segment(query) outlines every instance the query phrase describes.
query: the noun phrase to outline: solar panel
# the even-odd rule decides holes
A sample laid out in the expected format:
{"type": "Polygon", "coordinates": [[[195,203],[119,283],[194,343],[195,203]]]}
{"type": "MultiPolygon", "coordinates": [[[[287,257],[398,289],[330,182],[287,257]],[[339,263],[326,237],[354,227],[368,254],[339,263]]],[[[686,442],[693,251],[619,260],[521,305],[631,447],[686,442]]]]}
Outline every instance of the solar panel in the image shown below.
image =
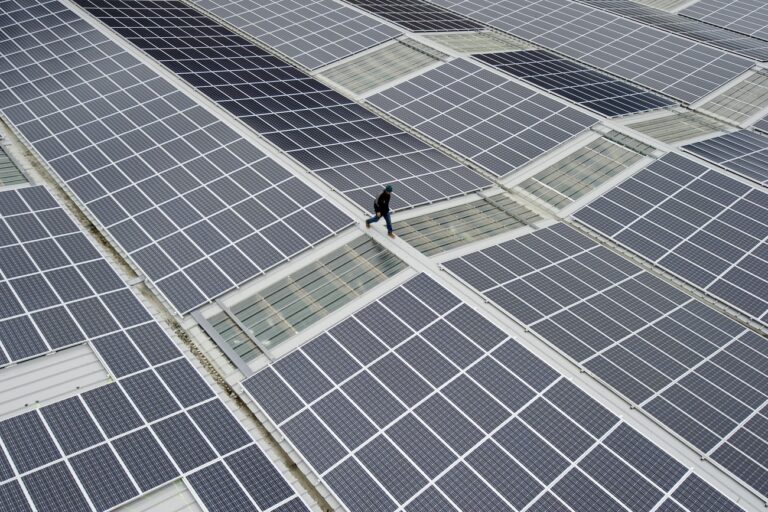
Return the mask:
{"type": "Polygon", "coordinates": [[[0,109],[143,273],[180,313],[187,312],[345,227],[351,220],[221,122],[59,3],[40,1],[12,11],[15,17],[29,16],[28,8],[44,14],[47,27],[17,24],[9,17],[1,21],[15,37],[3,41],[5,58],[0,65],[0,109]],[[294,215],[276,214],[265,198],[279,196],[294,215]],[[39,52],[49,56],[38,64],[16,66],[12,62],[26,62],[39,52]],[[310,214],[303,228],[295,224],[304,212],[310,214]],[[242,262],[233,269],[225,264],[233,258],[242,262]],[[289,234],[294,242],[290,247],[280,241],[289,234]],[[46,41],[41,47],[36,38],[46,41]]]}
{"type": "MultiPolygon", "coordinates": [[[[0,509],[29,510],[28,498],[40,510],[108,510],[192,471],[211,461],[222,460],[236,452],[239,466],[259,470],[263,478],[255,482],[250,474],[235,474],[250,493],[289,498],[295,493],[189,361],[180,352],[131,291],[43,186],[0,191],[0,270],[3,305],[0,340],[4,354],[24,353],[24,358],[40,355],[21,351],[33,341],[46,352],[67,347],[71,343],[90,342],[113,382],[0,421],[0,482],[0,509]],[[25,288],[17,286],[16,281],[36,276],[25,288]],[[49,254],[43,265],[37,262],[35,254],[49,254]],[[48,242],[36,252],[29,247],[48,242]],[[77,339],[70,337],[73,330],[81,334],[77,339]],[[39,312],[30,305],[45,306],[39,312]],[[39,315],[56,310],[56,315],[39,315]]],[[[3,361],[24,365],[20,358],[3,361]]]]}
{"type": "Polygon", "coordinates": [[[0,422],[0,437],[14,466],[2,469],[2,480],[11,480],[7,485],[22,485],[39,510],[93,510],[86,502],[81,487],[96,510],[110,509],[179,477],[194,472],[208,463],[220,464],[223,459],[233,467],[235,485],[242,485],[259,503],[271,505],[295,495],[293,490],[198,373],[178,350],[167,360],[158,360],[149,352],[145,352],[126,335],[111,345],[112,357],[105,359],[110,370],[119,359],[115,354],[138,353],[145,361],[145,368],[126,376],[113,375],[117,381],[68,399],[50,404],[0,422]],[[118,342],[131,348],[114,349],[118,342]],[[150,358],[158,363],[148,367],[150,358]],[[61,461],[68,455],[68,465],[61,461]]]}
{"type": "Polygon", "coordinates": [[[472,56],[479,60],[536,86],[549,91],[595,112],[609,117],[613,117],[654,110],[674,106],[676,102],[639,88],[629,83],[544,50],[530,50],[505,53],[483,54],[472,56]]]}
{"type": "Polygon", "coordinates": [[[147,323],[150,318],[104,259],[43,186],[0,191],[0,309],[0,365],[14,363],[147,323]],[[125,315],[125,311],[141,311],[137,314],[125,315]]]}
{"type": "Polygon", "coordinates": [[[768,41],[768,6],[760,0],[698,0],[680,11],[680,15],[703,21],[712,25],[722,27],[768,41]]]}
{"type": "Polygon", "coordinates": [[[744,36],[739,33],[717,27],[675,14],[665,12],[651,7],[643,6],[627,0],[577,0],[577,1],[620,15],[665,31],[681,35],[690,39],[698,41],[735,53],[761,61],[768,60],[768,42],[744,36]]]}
{"type": "Polygon", "coordinates": [[[217,463],[208,466],[189,476],[188,480],[193,490],[208,511],[215,512],[257,510],[236,480],[222,463],[217,463]]]}
{"type": "MultiPolygon", "coordinates": [[[[412,136],[403,132],[362,107],[179,2],[163,3],[162,17],[136,16],[128,6],[135,5],[153,6],[149,0],[113,1],[112,8],[102,9],[89,0],[77,0],[110,26],[230,112],[367,211],[384,183],[397,183],[392,206],[396,208],[433,202],[490,186],[488,181],[412,136]],[[168,30],[186,37],[167,38],[168,30]],[[194,20],[195,28],[189,27],[190,19],[194,20]]],[[[289,210],[294,207],[290,199],[278,194],[273,202],[244,202],[236,213],[257,216],[257,210],[264,225],[274,221],[274,215],[263,211],[264,207],[275,209],[283,202],[289,210]]],[[[287,235],[296,238],[291,228],[308,237],[320,238],[317,234],[317,220],[304,227],[293,224],[283,227],[287,235]]],[[[302,201],[315,197],[315,193],[297,182],[289,196],[302,201]]],[[[254,176],[246,185],[252,190],[262,188],[265,180],[254,176]]],[[[271,251],[259,266],[274,264],[280,258],[277,252],[271,251]]],[[[309,209],[312,218],[325,218],[329,213],[309,209]]],[[[295,244],[289,243],[280,250],[292,251],[295,244]]],[[[279,239],[279,233],[273,233],[272,238],[279,239]]]]}
{"type": "Polygon", "coordinates": [[[694,42],[674,34],[667,33],[589,6],[566,0],[433,0],[435,3],[561,54],[581,61],[589,65],[650,88],[687,103],[692,103],[715,91],[754,65],[754,61],[726,53],[718,49],[694,42]]]}
{"type": "Polygon", "coordinates": [[[763,185],[768,185],[768,136],[745,130],[741,130],[684,146],[683,149],[763,185]]]}
{"type": "Polygon", "coordinates": [[[768,201],[766,193],[676,154],[668,154],[574,214],[577,220],[642,256],[661,268],[703,290],[758,321],[768,322],[768,302],[765,266],[765,238],[768,234],[768,201]]]}
{"type": "MultiPolygon", "coordinates": [[[[615,510],[636,505],[643,498],[652,507],[698,510],[681,496],[665,496],[667,492],[703,484],[682,466],[429,277],[421,273],[294,352],[244,381],[245,389],[348,511],[422,510],[421,506],[465,510],[505,510],[544,507],[546,511],[567,505],[576,510],[615,510]],[[346,346],[339,335],[349,323],[365,326],[372,335],[384,335],[379,343],[385,350],[373,360],[357,358],[357,369],[307,398],[301,378],[307,359],[316,363],[321,376],[326,375],[328,360],[316,358],[315,344],[346,346]],[[424,310],[432,320],[426,324],[403,318],[409,325],[396,342],[390,341],[389,324],[380,313],[424,310]],[[434,340],[446,340],[445,334],[432,338],[433,330],[451,331],[458,340],[444,346],[456,348],[460,342],[472,347],[473,355],[464,361],[469,370],[462,372],[453,353],[444,353],[434,340]],[[552,484],[550,493],[542,496],[543,489],[557,481],[573,481],[581,485],[552,484]],[[580,508],[583,499],[593,506],[580,508]],[[657,478],[664,467],[666,479],[657,478]],[[618,443],[623,449],[608,449],[618,443]]],[[[702,489],[702,496],[725,501],[714,489],[702,489]]],[[[738,510],[737,505],[720,502],[723,510],[738,510]]]]}
{"type": "Polygon", "coordinates": [[[482,30],[485,26],[460,15],[423,0],[386,0],[382,1],[362,0],[345,0],[346,2],[372,13],[396,24],[412,32],[438,32],[482,30]]]}
{"type": "Polygon", "coordinates": [[[118,505],[138,495],[139,491],[132,482],[125,469],[123,469],[114,453],[108,445],[102,445],[84,453],[73,456],[70,460],[70,464],[94,506],[98,510],[106,510],[118,505]]]}
{"type": "Polygon", "coordinates": [[[312,0],[308,2],[298,2],[282,0],[269,0],[265,1],[245,0],[234,4],[227,0],[193,0],[194,4],[210,12],[309,69],[316,69],[399,36],[402,32],[367,15],[333,0],[312,0]]]}
{"type": "MultiPolygon", "coordinates": [[[[467,269],[485,276],[490,286],[476,290],[533,332],[715,462],[763,495],[768,491],[768,466],[758,453],[768,447],[764,439],[745,451],[745,438],[751,442],[768,417],[763,416],[768,398],[768,352],[761,337],[561,223],[544,229],[445,263],[447,269],[466,282],[473,277],[467,269]],[[491,268],[494,263],[508,270],[508,277],[498,278],[491,268]]],[[[645,453],[619,437],[608,445],[617,455],[657,469],[654,482],[667,490],[679,476],[679,467],[657,465],[658,454],[645,453]],[[654,463],[638,462],[648,455],[654,457],[654,463]]],[[[596,465],[595,470],[607,462],[604,454],[590,453],[579,466],[596,465]]],[[[622,471],[610,469],[619,493],[627,488],[622,471]]],[[[644,492],[628,498],[635,508],[646,508],[634,500],[654,494],[644,492]]],[[[584,406],[570,399],[571,406],[584,412],[584,406]]],[[[578,438],[569,434],[572,444],[578,438]]]]}
{"type": "Polygon", "coordinates": [[[504,176],[588,129],[597,119],[512,81],[467,60],[457,59],[367,98],[370,103],[424,134],[499,176],[504,176]]]}

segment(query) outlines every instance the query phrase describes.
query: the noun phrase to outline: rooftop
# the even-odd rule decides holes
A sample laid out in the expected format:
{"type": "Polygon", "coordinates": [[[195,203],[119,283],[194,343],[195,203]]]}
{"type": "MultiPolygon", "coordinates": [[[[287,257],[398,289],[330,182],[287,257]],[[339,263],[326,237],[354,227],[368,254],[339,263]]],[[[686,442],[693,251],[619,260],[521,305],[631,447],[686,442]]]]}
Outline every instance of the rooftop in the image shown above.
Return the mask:
{"type": "Polygon", "coordinates": [[[417,511],[762,510],[768,502],[768,156],[767,12],[751,0],[315,0],[300,3],[284,0],[0,0],[0,511],[417,511]],[[393,239],[382,222],[365,225],[384,185],[392,185],[393,239]]]}

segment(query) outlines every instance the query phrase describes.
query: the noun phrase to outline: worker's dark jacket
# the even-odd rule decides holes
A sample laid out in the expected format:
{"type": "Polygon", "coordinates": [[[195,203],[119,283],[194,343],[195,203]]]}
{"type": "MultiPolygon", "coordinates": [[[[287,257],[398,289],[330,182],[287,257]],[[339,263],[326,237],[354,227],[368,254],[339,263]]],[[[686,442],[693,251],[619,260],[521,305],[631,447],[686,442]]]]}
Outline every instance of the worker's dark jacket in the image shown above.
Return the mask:
{"type": "Polygon", "coordinates": [[[391,194],[385,190],[378,197],[374,204],[374,211],[383,215],[385,215],[390,211],[389,204],[391,194]]]}

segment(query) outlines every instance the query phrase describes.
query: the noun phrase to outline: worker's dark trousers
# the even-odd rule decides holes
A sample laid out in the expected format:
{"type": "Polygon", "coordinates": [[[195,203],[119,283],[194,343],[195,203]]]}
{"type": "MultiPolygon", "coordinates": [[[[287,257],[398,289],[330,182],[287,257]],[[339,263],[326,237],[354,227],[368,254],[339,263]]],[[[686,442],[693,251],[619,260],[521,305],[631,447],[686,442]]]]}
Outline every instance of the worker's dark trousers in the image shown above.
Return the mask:
{"type": "MultiPolygon", "coordinates": [[[[384,218],[386,222],[388,233],[392,233],[393,231],[391,220],[390,212],[386,212],[388,213],[382,215],[382,218],[384,218]]],[[[369,224],[378,222],[379,218],[375,214],[374,216],[367,220],[366,223],[369,224]]]]}

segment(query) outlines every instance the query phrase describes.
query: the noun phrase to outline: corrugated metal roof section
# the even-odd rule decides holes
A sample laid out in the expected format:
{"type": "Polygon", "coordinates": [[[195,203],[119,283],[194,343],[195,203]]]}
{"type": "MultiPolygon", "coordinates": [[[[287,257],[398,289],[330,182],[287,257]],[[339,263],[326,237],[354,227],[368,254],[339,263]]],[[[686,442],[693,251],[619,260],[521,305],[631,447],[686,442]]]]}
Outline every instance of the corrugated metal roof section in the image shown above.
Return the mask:
{"type": "Polygon", "coordinates": [[[210,327],[231,347],[242,360],[249,361],[261,353],[261,348],[268,350],[349,302],[407,267],[403,261],[367,236],[360,236],[347,244],[294,273],[209,319],[210,327]],[[251,337],[259,341],[260,346],[251,337]]]}
{"type": "Polygon", "coordinates": [[[403,40],[384,46],[372,51],[342,62],[322,72],[320,76],[340,85],[357,94],[362,94],[436,63],[447,55],[414,40],[403,40]]]}
{"type": "Polygon", "coordinates": [[[644,134],[666,143],[671,144],[712,134],[723,132],[729,126],[709,117],[693,112],[677,112],[669,116],[632,123],[627,126],[644,134]]]}
{"type": "MultiPolygon", "coordinates": [[[[642,159],[642,154],[629,149],[626,144],[619,144],[604,136],[593,141],[519,184],[518,187],[520,191],[531,195],[557,209],[561,209],[571,204],[642,159]]],[[[641,145],[640,149],[648,148],[651,146],[641,145]]]]}
{"type": "Polygon", "coordinates": [[[701,106],[700,109],[713,113],[740,124],[768,107],[768,72],[757,72],[701,106]]]}
{"type": "Polygon", "coordinates": [[[457,52],[468,54],[486,53],[505,52],[530,49],[534,48],[533,46],[524,42],[505,35],[489,32],[468,32],[464,33],[454,33],[434,34],[424,35],[425,38],[443,45],[457,52]]]}
{"type": "Polygon", "coordinates": [[[26,178],[13,160],[9,156],[2,147],[3,139],[0,137],[0,186],[16,185],[28,182],[26,178]]]}
{"type": "Polygon", "coordinates": [[[197,503],[188,488],[181,479],[170,483],[154,491],[144,495],[136,500],[114,510],[121,512],[153,512],[157,511],[168,512],[202,512],[203,510],[197,503]]]}
{"type": "Polygon", "coordinates": [[[691,0],[632,0],[637,3],[667,11],[671,12],[677,10],[681,7],[691,2],[691,0]]]}
{"type": "Polygon", "coordinates": [[[108,372],[89,345],[83,344],[4,368],[0,374],[0,420],[20,413],[37,406],[59,401],[109,382],[108,372]]]}
{"type": "Polygon", "coordinates": [[[500,194],[486,198],[395,223],[395,229],[398,235],[425,255],[430,256],[533,223],[540,218],[536,213],[514,201],[511,197],[505,194],[500,194]]]}

